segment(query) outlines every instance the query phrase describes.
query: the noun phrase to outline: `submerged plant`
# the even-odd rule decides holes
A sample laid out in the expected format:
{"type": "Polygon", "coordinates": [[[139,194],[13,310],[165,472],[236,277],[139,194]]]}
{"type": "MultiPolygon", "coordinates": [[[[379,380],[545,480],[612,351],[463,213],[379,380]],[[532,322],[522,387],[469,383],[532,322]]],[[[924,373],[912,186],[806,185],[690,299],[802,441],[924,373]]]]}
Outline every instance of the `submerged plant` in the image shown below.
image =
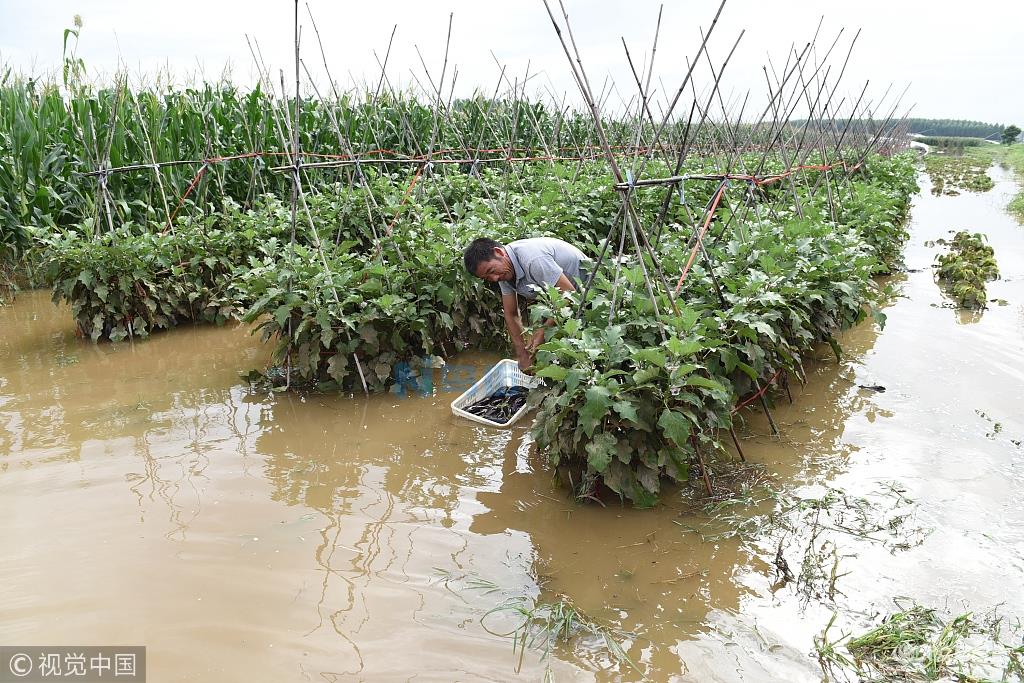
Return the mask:
{"type": "Polygon", "coordinates": [[[985,242],[986,238],[982,233],[971,233],[960,230],[949,244],[949,253],[938,256],[938,280],[945,285],[947,291],[960,307],[971,309],[982,309],[986,307],[986,282],[998,278],[999,274],[992,247],[985,242]]]}
{"type": "Polygon", "coordinates": [[[995,184],[986,172],[990,164],[988,159],[965,155],[937,154],[930,154],[924,157],[925,170],[929,175],[933,184],[931,192],[936,195],[958,195],[960,190],[979,192],[989,191],[995,184]]]}
{"type": "Polygon", "coordinates": [[[775,570],[776,589],[789,585],[804,607],[812,601],[834,605],[841,594],[840,581],[847,573],[841,569],[843,561],[856,553],[858,547],[871,544],[894,553],[904,551],[921,544],[931,531],[916,520],[917,505],[897,482],[884,482],[876,489],[858,496],[836,487],[827,487],[818,495],[783,493],[765,485],[741,498],[727,498],[707,504],[699,511],[704,519],[699,528],[689,528],[707,542],[717,542],[729,538],[738,539],[754,547],[775,570]],[[765,512],[752,513],[751,509],[763,509],[769,506],[765,512]]]}

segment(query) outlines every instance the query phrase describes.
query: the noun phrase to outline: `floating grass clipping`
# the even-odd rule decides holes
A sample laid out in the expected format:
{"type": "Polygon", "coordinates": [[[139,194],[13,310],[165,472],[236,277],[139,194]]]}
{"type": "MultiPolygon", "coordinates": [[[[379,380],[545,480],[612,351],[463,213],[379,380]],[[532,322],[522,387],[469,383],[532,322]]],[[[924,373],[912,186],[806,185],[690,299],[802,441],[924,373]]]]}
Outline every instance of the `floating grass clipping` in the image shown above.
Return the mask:
{"type": "Polygon", "coordinates": [[[558,644],[573,646],[585,639],[596,641],[613,661],[624,664],[639,672],[639,668],[628,656],[619,642],[628,636],[608,626],[601,625],[587,616],[565,595],[557,595],[553,601],[544,601],[525,595],[509,595],[509,591],[488,579],[471,574],[458,574],[442,568],[435,568],[435,572],[441,577],[446,588],[454,593],[462,590],[479,592],[484,595],[505,594],[509,597],[485,612],[480,619],[481,628],[493,635],[512,639],[516,673],[520,672],[527,650],[540,651],[542,661],[548,662],[544,680],[551,679],[549,655],[558,644]],[[511,618],[513,626],[505,630],[487,625],[500,617],[511,618]]]}
{"type": "Polygon", "coordinates": [[[837,617],[835,613],[821,634],[815,638],[816,655],[828,680],[856,680],[862,683],[948,681],[980,682],[985,681],[1024,681],[1024,647],[1019,619],[1011,623],[994,611],[977,619],[971,612],[955,615],[897,598],[898,610],[884,617],[877,625],[858,635],[847,634],[834,641],[828,637],[837,617]]]}
{"type": "Polygon", "coordinates": [[[690,527],[706,541],[718,542],[724,539],[734,538],[756,545],[776,570],[776,590],[789,584],[804,606],[813,601],[834,604],[841,591],[838,584],[847,573],[839,570],[842,561],[855,553],[857,545],[874,544],[895,553],[920,545],[931,531],[916,520],[916,504],[898,482],[883,482],[877,490],[856,496],[841,489],[828,487],[818,496],[805,496],[768,489],[746,493],[734,499],[716,501],[702,509],[708,520],[698,528],[690,527]],[[750,507],[770,506],[764,514],[751,514],[750,507]]]}
{"type": "MultiPolygon", "coordinates": [[[[986,281],[998,278],[999,274],[992,247],[985,243],[987,238],[982,234],[959,231],[949,244],[950,250],[948,254],[938,256],[938,277],[940,282],[944,284],[948,293],[957,302],[958,306],[970,309],[984,309],[986,302],[986,281]]],[[[944,244],[943,240],[938,241],[944,244]]]]}
{"type": "Polygon", "coordinates": [[[616,634],[611,628],[597,624],[580,611],[567,596],[559,595],[553,602],[546,602],[523,596],[512,597],[486,613],[481,619],[481,625],[487,632],[500,637],[511,637],[513,641],[513,651],[516,656],[516,673],[520,672],[527,649],[540,651],[542,661],[546,661],[554,647],[560,643],[568,643],[581,638],[596,639],[616,662],[627,665],[639,672],[640,670],[617,641],[621,634],[616,634]],[[487,619],[499,614],[509,616],[518,622],[510,631],[495,631],[486,624],[487,619]]]}

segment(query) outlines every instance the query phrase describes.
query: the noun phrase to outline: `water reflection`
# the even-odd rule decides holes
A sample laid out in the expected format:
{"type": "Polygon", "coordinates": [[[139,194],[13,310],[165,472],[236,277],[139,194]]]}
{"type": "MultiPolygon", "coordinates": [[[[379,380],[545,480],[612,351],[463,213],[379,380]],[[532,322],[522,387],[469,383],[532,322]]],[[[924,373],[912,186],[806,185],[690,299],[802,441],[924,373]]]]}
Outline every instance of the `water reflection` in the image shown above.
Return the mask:
{"type": "MultiPolygon", "coordinates": [[[[134,556],[170,605],[206,598],[183,617],[159,622],[143,618],[151,630],[175,632],[190,622],[216,666],[263,676],[275,667],[284,681],[299,671],[329,680],[346,680],[368,670],[385,677],[419,667],[442,679],[460,678],[452,653],[464,653],[474,674],[503,675],[507,644],[483,632],[465,630],[482,612],[480,603],[442,587],[435,567],[463,567],[512,585],[522,581],[522,558],[530,555],[528,538],[484,540],[468,532],[476,491],[496,487],[509,436],[453,420],[446,406],[453,396],[349,398],[258,394],[238,382],[238,373],[260,364],[268,353],[241,329],[185,328],[132,345],[95,345],[75,338],[65,310],[51,306],[43,293],[28,293],[13,307],[0,310],[0,328],[17,331],[0,341],[0,442],[4,446],[0,484],[6,492],[21,487],[43,505],[60,493],[104,539],[117,529],[122,556],[134,556]],[[227,645],[232,637],[277,640],[279,656],[240,662],[227,645]],[[436,642],[435,654],[412,660],[394,655],[395,633],[404,633],[413,654],[436,642]],[[136,511],[132,518],[91,511],[103,497],[117,510],[130,498],[136,511]],[[147,552],[132,549],[131,538],[141,538],[147,552]],[[208,625],[216,622],[223,636],[211,636],[208,625]],[[247,610],[251,619],[223,619],[247,610]],[[261,598],[239,601],[239,596],[254,593],[261,598]]],[[[8,574],[5,591],[27,592],[38,611],[61,593],[45,598],[32,572],[8,574]]],[[[175,635],[151,650],[155,670],[188,660],[181,655],[186,643],[175,635]]],[[[107,560],[88,549],[88,538],[75,539],[76,548],[90,559],[80,571],[97,578],[114,574],[107,560]]],[[[103,601],[103,591],[94,587],[84,599],[103,601]]],[[[484,367],[493,358],[471,356],[468,361],[484,367]]],[[[453,384],[440,372],[436,387],[453,384]]],[[[10,540],[31,555],[31,544],[10,540]]],[[[63,577],[64,570],[56,565],[48,573],[63,577]]]]}

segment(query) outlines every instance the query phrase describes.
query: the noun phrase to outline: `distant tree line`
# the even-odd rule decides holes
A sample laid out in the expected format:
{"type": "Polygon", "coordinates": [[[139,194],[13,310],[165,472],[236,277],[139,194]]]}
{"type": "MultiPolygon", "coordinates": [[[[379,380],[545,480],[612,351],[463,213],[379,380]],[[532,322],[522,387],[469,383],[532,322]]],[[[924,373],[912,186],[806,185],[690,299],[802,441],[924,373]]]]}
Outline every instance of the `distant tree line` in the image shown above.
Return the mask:
{"type": "Polygon", "coordinates": [[[917,141],[930,146],[936,146],[945,148],[950,147],[960,148],[980,146],[984,144],[989,144],[978,138],[967,138],[952,136],[923,136],[916,138],[917,141]]]}
{"type": "MultiPolygon", "coordinates": [[[[909,133],[941,137],[962,137],[985,138],[995,140],[999,140],[1007,126],[977,121],[953,119],[909,118],[903,122],[907,125],[909,133]]],[[[860,131],[875,131],[882,122],[855,119],[850,126],[860,131]]],[[[801,127],[807,122],[803,120],[790,120],[791,125],[801,127]]],[[[846,124],[847,120],[837,120],[835,124],[843,128],[846,124]]]]}
{"type": "Polygon", "coordinates": [[[969,137],[997,139],[1001,136],[1005,127],[1001,124],[992,124],[979,121],[948,119],[911,118],[906,121],[909,127],[909,132],[917,134],[948,137],[969,137]]]}

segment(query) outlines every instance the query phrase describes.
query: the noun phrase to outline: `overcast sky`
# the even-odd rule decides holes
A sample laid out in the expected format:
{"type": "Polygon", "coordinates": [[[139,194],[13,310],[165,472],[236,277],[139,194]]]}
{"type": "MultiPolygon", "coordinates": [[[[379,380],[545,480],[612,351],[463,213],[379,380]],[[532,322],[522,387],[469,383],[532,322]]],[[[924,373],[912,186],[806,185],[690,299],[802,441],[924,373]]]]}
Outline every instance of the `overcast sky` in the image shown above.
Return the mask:
{"type": "MultiPolygon", "coordinates": [[[[708,45],[717,69],[740,33],[746,31],[723,79],[723,93],[734,109],[750,90],[747,118],[767,100],[763,68],[769,57],[780,70],[792,43],[803,48],[824,16],[817,52],[821,57],[841,28],[845,29],[833,56],[833,78],[857,29],[862,29],[839,91],[852,102],[870,79],[867,100],[880,100],[891,83],[890,101],[909,84],[904,109],[913,104],[912,116],[975,119],[995,123],[1024,125],[1024,3],[1020,0],[983,0],[956,4],[870,0],[808,3],[729,0],[708,45]]],[[[167,66],[183,81],[199,73],[214,79],[230,64],[234,82],[250,86],[257,77],[245,35],[256,38],[277,83],[282,68],[293,81],[292,0],[49,0],[34,2],[0,0],[0,62],[24,73],[39,74],[60,65],[63,31],[78,13],[85,22],[78,51],[92,73],[111,74],[121,59],[134,74],[151,74],[167,66]]],[[[454,13],[448,80],[457,66],[456,95],[478,88],[491,94],[500,73],[494,57],[506,66],[510,78],[522,78],[529,66],[531,92],[543,87],[575,94],[570,69],[541,0],[492,2],[460,0],[352,2],[308,0],[319,27],[331,73],[338,82],[375,81],[380,72],[373,51],[382,59],[394,24],[398,24],[387,74],[397,85],[426,80],[414,46],[419,47],[434,78],[441,73],[449,13],[454,13]]],[[[621,41],[624,37],[636,62],[647,62],[660,4],[657,0],[565,0],[588,75],[596,90],[608,75],[618,88],[608,106],[627,100],[635,90],[621,41]]],[[[665,1],[653,82],[674,93],[700,43],[700,28],[707,30],[720,0],[665,1]]],[[[323,83],[322,61],[303,0],[299,17],[304,26],[302,53],[315,77],[323,83]]],[[[698,89],[712,80],[706,69],[697,76],[698,89]]]]}

